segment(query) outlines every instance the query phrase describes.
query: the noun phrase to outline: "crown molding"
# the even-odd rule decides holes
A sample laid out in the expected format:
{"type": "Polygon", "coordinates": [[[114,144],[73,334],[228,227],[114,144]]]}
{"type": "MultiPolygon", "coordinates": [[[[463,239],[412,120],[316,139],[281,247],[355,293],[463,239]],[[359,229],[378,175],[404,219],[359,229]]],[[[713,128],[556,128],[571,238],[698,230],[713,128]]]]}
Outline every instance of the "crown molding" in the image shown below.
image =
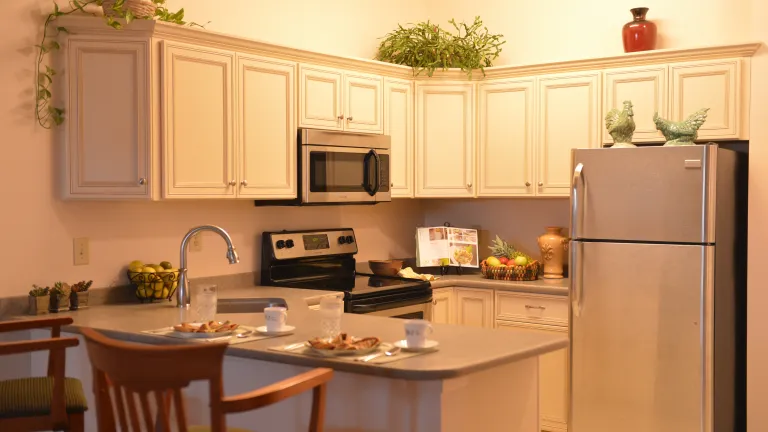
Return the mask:
{"type": "MultiPolygon", "coordinates": [[[[429,78],[424,73],[415,78],[412,68],[373,60],[319,53],[187,26],[183,26],[150,20],[137,20],[119,30],[115,30],[105,25],[100,17],[68,15],[57,19],[55,25],[66,27],[72,35],[102,35],[115,36],[115,32],[123,32],[127,37],[148,38],[159,38],[194,44],[204,44],[208,46],[254,55],[271,56],[283,59],[382,75],[388,77],[429,81],[468,81],[467,74],[459,69],[438,70],[429,78]]],[[[763,44],[759,42],[678,49],[664,49],[585,59],[535,64],[493,66],[485,69],[485,75],[479,70],[473,71],[471,81],[479,81],[485,79],[508,78],[601,69],[631,67],[664,63],[672,63],[740,57],[751,57],[763,44]]]]}

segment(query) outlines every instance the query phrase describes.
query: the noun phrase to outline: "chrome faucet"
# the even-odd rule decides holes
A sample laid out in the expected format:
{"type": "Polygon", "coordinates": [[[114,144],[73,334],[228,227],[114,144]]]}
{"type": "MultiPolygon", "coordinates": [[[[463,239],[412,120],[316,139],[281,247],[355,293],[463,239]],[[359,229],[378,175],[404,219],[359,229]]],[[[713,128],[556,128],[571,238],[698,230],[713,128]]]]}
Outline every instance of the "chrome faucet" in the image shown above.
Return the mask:
{"type": "Polygon", "coordinates": [[[177,307],[182,308],[187,308],[190,304],[190,294],[187,273],[187,246],[190,239],[199,232],[204,231],[213,231],[220,235],[225,241],[227,245],[227,258],[230,264],[235,264],[239,262],[239,257],[228,233],[223,229],[217,226],[209,225],[203,225],[191,229],[184,237],[181,243],[180,250],[180,262],[178,284],[176,293],[177,307]]]}

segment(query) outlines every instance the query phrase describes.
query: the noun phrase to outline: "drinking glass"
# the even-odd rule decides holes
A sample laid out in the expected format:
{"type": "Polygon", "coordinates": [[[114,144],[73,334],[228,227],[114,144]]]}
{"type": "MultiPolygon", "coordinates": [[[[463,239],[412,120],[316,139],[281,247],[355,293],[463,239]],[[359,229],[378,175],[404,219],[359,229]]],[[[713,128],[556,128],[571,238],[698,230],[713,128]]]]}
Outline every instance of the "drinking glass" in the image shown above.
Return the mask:
{"type": "Polygon", "coordinates": [[[325,338],[332,339],[341,333],[341,319],[343,312],[343,308],[344,304],[342,300],[336,297],[323,297],[320,301],[321,327],[321,330],[325,338]]]}
{"type": "Polygon", "coordinates": [[[217,285],[198,285],[193,292],[191,302],[196,312],[198,322],[204,322],[214,320],[217,307],[217,285]]]}

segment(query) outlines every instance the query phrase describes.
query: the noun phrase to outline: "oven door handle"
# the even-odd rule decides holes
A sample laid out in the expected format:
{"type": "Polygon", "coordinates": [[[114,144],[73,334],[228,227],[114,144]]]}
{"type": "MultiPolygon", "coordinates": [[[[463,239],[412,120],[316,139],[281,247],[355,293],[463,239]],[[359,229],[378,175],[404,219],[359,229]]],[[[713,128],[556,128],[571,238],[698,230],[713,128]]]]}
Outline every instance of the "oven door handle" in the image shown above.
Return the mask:
{"type": "Polygon", "coordinates": [[[421,297],[414,299],[400,300],[382,303],[358,304],[352,304],[350,310],[351,313],[362,314],[375,312],[420,304],[429,303],[433,300],[431,294],[427,297],[421,297]]]}

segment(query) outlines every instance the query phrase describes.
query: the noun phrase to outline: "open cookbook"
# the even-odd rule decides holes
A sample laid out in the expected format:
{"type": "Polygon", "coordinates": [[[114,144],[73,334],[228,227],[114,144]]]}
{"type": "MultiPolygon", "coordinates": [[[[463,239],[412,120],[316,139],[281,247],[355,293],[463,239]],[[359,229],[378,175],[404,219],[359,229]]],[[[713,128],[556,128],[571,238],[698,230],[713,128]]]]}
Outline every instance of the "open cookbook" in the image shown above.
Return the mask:
{"type": "Polygon", "coordinates": [[[417,262],[419,267],[443,266],[466,267],[479,267],[478,248],[478,230],[453,227],[439,226],[441,227],[432,227],[418,228],[416,236],[417,250],[417,262]]]}

